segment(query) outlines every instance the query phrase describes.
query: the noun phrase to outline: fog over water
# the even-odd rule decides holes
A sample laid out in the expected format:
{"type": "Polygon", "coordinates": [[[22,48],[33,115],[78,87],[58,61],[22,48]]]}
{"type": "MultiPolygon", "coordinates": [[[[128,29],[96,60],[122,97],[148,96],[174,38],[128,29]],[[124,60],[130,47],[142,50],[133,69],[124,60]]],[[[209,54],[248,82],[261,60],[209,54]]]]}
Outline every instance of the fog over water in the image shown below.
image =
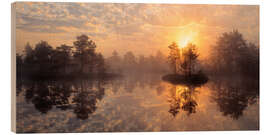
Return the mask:
{"type": "Polygon", "coordinates": [[[184,5],[134,4],[48,3],[24,3],[18,2],[16,9],[18,22],[16,28],[16,48],[16,127],[18,133],[87,132],[113,132],[174,131],[259,130],[259,46],[258,6],[184,5]],[[184,19],[174,19],[176,16],[184,19]]]}
{"type": "Polygon", "coordinates": [[[28,82],[28,85],[22,85],[21,90],[18,94],[17,105],[18,110],[17,113],[17,128],[19,132],[85,132],[108,131],[181,131],[206,130],[253,130],[259,128],[259,117],[258,88],[247,87],[246,84],[253,85],[253,82],[248,81],[243,84],[242,80],[237,79],[223,82],[221,81],[210,81],[206,84],[200,87],[191,87],[180,85],[173,85],[159,80],[160,75],[146,75],[135,78],[133,77],[108,81],[103,83],[99,82],[92,82],[87,80],[46,82],[28,82]],[[185,105],[187,109],[179,108],[177,114],[173,114],[171,110],[178,100],[180,104],[192,101],[197,104],[194,106],[185,105]],[[65,91],[60,91],[53,93],[49,93],[55,88],[65,88],[65,91]],[[184,91],[187,97],[182,96],[184,91]],[[41,92],[39,86],[44,90],[41,92]],[[90,102],[96,99],[96,102],[90,102]]]}

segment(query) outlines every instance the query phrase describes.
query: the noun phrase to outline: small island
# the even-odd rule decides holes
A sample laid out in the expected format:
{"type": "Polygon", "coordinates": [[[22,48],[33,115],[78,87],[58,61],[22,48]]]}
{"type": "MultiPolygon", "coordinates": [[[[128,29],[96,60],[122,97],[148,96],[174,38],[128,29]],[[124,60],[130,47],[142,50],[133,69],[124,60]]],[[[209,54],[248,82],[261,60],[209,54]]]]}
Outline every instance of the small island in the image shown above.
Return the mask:
{"type": "Polygon", "coordinates": [[[170,51],[168,58],[168,61],[171,68],[173,72],[172,74],[168,74],[163,76],[162,79],[163,80],[173,84],[192,85],[199,86],[206,83],[208,81],[208,77],[203,73],[202,69],[201,69],[197,59],[199,55],[195,44],[189,43],[185,46],[181,48],[178,47],[177,43],[173,42],[169,47],[170,51]]]}

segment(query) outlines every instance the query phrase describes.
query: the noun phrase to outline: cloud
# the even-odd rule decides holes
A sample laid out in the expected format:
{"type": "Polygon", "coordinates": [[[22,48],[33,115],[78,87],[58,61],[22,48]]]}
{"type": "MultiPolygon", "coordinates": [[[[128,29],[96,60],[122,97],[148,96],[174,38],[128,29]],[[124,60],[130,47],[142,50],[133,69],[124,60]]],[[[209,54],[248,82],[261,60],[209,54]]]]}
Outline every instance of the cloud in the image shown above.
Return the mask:
{"type": "MultiPolygon", "coordinates": [[[[134,49],[138,45],[144,46],[150,50],[143,50],[143,52],[153,51],[153,49],[161,49],[161,47],[179,38],[179,33],[183,33],[190,30],[197,31],[198,35],[201,39],[209,40],[207,43],[215,44],[214,39],[223,32],[226,32],[236,28],[242,33],[246,39],[259,44],[259,6],[247,5],[193,5],[171,4],[125,4],[103,3],[60,3],[16,2],[17,21],[16,28],[19,30],[34,34],[54,34],[59,33],[60,36],[55,37],[63,40],[63,42],[68,38],[70,43],[70,37],[74,35],[73,39],[80,34],[87,34],[92,38],[106,45],[107,48],[103,48],[101,49],[110,54],[111,47],[115,48],[116,46],[127,48],[126,45],[129,45],[130,49],[134,49]],[[114,46],[110,44],[114,42],[114,46]]],[[[200,44],[206,44],[203,41],[201,40],[200,44]]],[[[20,40],[20,41],[25,43],[28,41],[20,40]]],[[[48,42],[54,42],[53,40],[48,42]]]]}

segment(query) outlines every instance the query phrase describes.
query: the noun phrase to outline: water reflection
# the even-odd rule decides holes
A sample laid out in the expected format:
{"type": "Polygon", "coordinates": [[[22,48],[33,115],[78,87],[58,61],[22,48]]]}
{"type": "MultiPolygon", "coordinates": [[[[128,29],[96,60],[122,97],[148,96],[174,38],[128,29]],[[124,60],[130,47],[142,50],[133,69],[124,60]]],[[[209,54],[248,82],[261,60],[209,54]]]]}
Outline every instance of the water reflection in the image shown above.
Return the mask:
{"type": "Polygon", "coordinates": [[[34,104],[34,106],[37,110],[43,114],[45,114],[54,107],[58,108],[62,110],[73,109],[75,114],[76,114],[77,118],[82,119],[87,119],[89,114],[93,113],[96,109],[96,105],[97,101],[102,99],[105,93],[104,92],[103,84],[104,82],[100,80],[96,81],[90,80],[64,81],[66,80],[56,81],[35,81],[27,80],[24,85],[25,89],[25,96],[26,102],[30,102],[34,104]]]}
{"type": "MultiPolygon", "coordinates": [[[[112,80],[86,80],[82,79],[70,80],[43,80],[37,81],[25,80],[18,82],[17,88],[18,120],[20,123],[18,126],[20,132],[29,132],[35,129],[40,132],[44,131],[48,131],[45,125],[49,122],[43,124],[42,121],[52,115],[57,116],[62,115],[63,121],[61,128],[63,132],[71,132],[75,131],[72,127],[86,127],[81,129],[77,128],[76,132],[103,131],[121,131],[122,128],[126,131],[155,131],[165,131],[172,130],[176,131],[187,130],[210,130],[225,129],[222,124],[218,127],[216,124],[221,120],[229,125],[226,129],[257,129],[258,121],[255,119],[259,116],[255,110],[248,109],[253,105],[258,106],[259,92],[258,85],[258,81],[239,78],[211,78],[209,82],[201,86],[185,85],[174,85],[162,81],[160,76],[148,75],[132,77],[116,78],[112,80]],[[241,127],[236,127],[229,123],[247,123],[241,120],[241,116],[246,116],[253,124],[241,127]],[[36,122],[42,122],[41,126],[37,124],[27,130],[27,123],[36,122]],[[202,122],[215,121],[217,123],[198,124],[198,121],[202,122]],[[246,109],[248,112],[255,111],[255,114],[251,115],[244,114],[246,109]],[[137,125],[146,125],[144,126],[135,126],[137,125]],[[108,124],[115,122],[113,125],[108,124]],[[40,113],[36,114],[36,110],[40,113]],[[31,121],[32,117],[35,121],[31,121]],[[95,125],[99,122],[100,125],[95,125]]],[[[53,132],[60,128],[51,127],[53,132]]]]}
{"type": "Polygon", "coordinates": [[[249,106],[247,105],[251,105],[257,102],[259,94],[259,80],[249,78],[245,78],[241,76],[238,76],[234,77],[232,82],[232,78],[228,78],[222,77],[224,78],[213,78],[213,82],[210,86],[213,92],[212,98],[216,103],[218,105],[219,111],[223,113],[224,116],[229,116],[234,119],[238,119],[239,117],[243,115],[243,111],[249,106]]]}
{"type": "Polygon", "coordinates": [[[198,104],[197,103],[196,98],[196,94],[199,92],[195,89],[196,87],[191,85],[185,86],[177,85],[173,85],[171,89],[170,88],[170,93],[168,101],[170,104],[170,108],[169,113],[171,113],[174,117],[182,110],[188,113],[186,114],[189,115],[193,113],[196,113],[196,108],[198,104]]]}
{"type": "Polygon", "coordinates": [[[155,89],[161,82],[160,75],[150,74],[138,75],[135,73],[131,73],[122,78],[116,78],[112,80],[108,80],[107,83],[111,85],[113,93],[117,93],[118,90],[122,88],[127,92],[130,93],[132,93],[135,88],[145,89],[145,87],[150,87],[151,89],[155,89]]]}
{"type": "Polygon", "coordinates": [[[75,87],[77,91],[74,98],[73,99],[72,103],[76,104],[75,105],[74,110],[75,115],[76,113],[77,118],[83,119],[87,119],[90,113],[91,115],[97,109],[96,104],[98,100],[102,100],[103,97],[105,93],[104,94],[104,89],[102,86],[102,82],[98,81],[97,83],[96,90],[95,90],[93,85],[94,85],[92,81],[82,80],[80,81],[81,85],[75,85],[75,87]]]}

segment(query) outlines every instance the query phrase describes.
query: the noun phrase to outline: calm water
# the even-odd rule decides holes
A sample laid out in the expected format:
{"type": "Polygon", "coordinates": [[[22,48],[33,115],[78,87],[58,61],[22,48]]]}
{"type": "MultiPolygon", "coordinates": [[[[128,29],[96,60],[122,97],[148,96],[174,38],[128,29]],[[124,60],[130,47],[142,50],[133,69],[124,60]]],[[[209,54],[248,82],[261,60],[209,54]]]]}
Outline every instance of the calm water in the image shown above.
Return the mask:
{"type": "Polygon", "coordinates": [[[183,131],[206,130],[259,130],[259,96],[258,81],[239,77],[223,77],[217,78],[211,77],[207,83],[199,87],[192,86],[174,85],[162,81],[160,75],[146,75],[138,77],[134,75],[129,75],[134,77],[116,79],[107,81],[94,81],[88,80],[66,81],[25,81],[17,83],[17,132],[90,132],[123,131],[183,131]]]}

